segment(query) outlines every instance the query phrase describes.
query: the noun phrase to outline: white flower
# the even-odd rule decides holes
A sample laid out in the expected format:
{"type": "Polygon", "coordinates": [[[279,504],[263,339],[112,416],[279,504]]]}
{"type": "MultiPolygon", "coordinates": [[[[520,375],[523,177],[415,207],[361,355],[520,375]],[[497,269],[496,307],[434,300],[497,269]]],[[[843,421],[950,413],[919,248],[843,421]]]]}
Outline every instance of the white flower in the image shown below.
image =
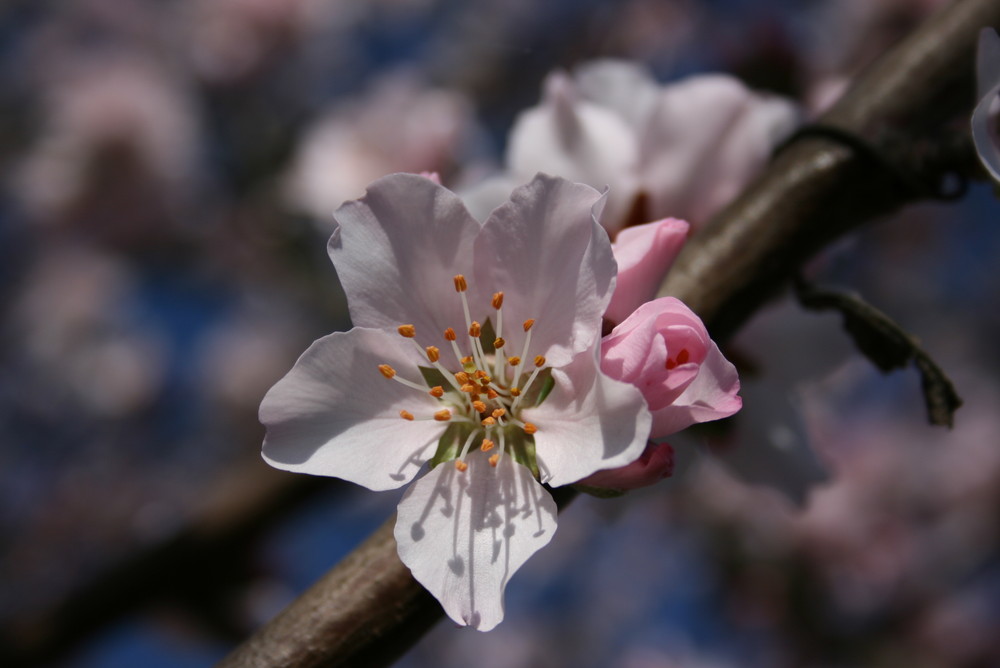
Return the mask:
{"type": "Polygon", "coordinates": [[[465,196],[474,212],[488,212],[510,188],[540,170],[601,188],[611,188],[603,223],[612,234],[629,224],[642,223],[669,216],[685,219],[698,226],[733,198],[768,160],[774,146],[791,132],[799,121],[799,110],[788,100],[753,92],[735,78],[720,74],[695,76],[660,87],[642,67],[623,61],[595,61],[578,69],[572,77],[557,71],[546,79],[541,104],[520,114],[510,136],[506,156],[506,173],[472,188],[465,196]]]}
{"type": "Polygon", "coordinates": [[[604,198],[587,186],[541,175],[520,188],[481,225],[456,195],[423,176],[395,174],[374,182],[363,198],[340,207],[329,251],[347,296],[355,329],[318,339],[264,398],[259,416],[268,429],[262,455],[272,465],[286,470],[344,478],[378,491],[398,487],[413,479],[427,461],[433,468],[410,487],[400,502],[395,533],[400,557],[456,622],[487,631],[502,620],[505,583],[528,557],[550,541],[556,526],[556,506],[540,482],[556,486],[575,482],[599,470],[623,466],[641,456],[652,421],[639,390],[601,374],[597,360],[602,316],[615,286],[615,264],[607,236],[596,220],[604,198]]]}
{"type": "Polygon", "coordinates": [[[995,180],[1000,182],[1000,138],[997,131],[997,110],[1000,97],[1000,38],[992,28],[983,28],[980,33],[977,58],[977,90],[980,101],[975,108],[971,119],[972,133],[977,152],[983,164],[995,180]]]}

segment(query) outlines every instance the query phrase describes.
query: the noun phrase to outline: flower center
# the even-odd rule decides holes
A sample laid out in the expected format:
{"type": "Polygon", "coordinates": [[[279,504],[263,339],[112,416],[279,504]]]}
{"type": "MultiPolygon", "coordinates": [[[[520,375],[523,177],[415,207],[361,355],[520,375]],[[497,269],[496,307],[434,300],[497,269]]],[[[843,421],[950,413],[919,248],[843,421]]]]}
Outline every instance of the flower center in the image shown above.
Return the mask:
{"type": "Polygon", "coordinates": [[[535,425],[520,418],[522,409],[537,405],[547,396],[552,383],[544,355],[529,357],[534,319],[525,320],[521,326],[524,338],[519,355],[507,356],[508,343],[503,336],[503,292],[494,292],[490,305],[495,313],[495,330],[492,318],[485,318],[483,323],[473,320],[466,294],[468,286],[464,275],[455,275],[454,286],[462,302],[466,335],[461,336],[449,326],[442,335],[451,349],[452,361],[436,346],[421,347],[415,340],[416,330],[412,324],[401,325],[396,329],[401,336],[413,341],[422,359],[430,363],[430,367],[421,366],[423,383],[401,377],[386,363],[378,367],[383,376],[430,395],[439,401],[441,408],[430,416],[419,417],[406,410],[399,411],[404,420],[434,420],[452,423],[442,439],[433,463],[454,459],[457,470],[464,471],[469,467],[465,460],[471,448],[477,444],[484,453],[496,449],[488,460],[494,468],[509,451],[517,460],[535,470],[533,435],[538,430],[535,425]]]}

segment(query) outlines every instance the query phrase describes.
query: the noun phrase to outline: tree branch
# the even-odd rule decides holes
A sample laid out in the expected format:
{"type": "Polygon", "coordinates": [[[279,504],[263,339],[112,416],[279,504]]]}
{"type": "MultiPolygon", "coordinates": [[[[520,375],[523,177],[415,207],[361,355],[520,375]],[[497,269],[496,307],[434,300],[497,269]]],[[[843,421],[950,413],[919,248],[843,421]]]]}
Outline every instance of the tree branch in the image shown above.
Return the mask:
{"type": "MultiPolygon", "coordinates": [[[[841,143],[821,138],[804,138],[782,152],[762,177],[689,242],[669,276],[663,292],[683,299],[707,321],[717,337],[729,335],[773,292],[784,285],[804,260],[849,229],[914,199],[914,194],[898,187],[898,180],[841,143]]],[[[276,666],[302,668],[324,666],[383,665],[400,655],[441,616],[440,607],[413,579],[396,556],[391,519],[365,543],[220,664],[224,668],[276,666]]],[[[887,149],[886,130],[904,129],[917,135],[972,107],[973,49],[980,26],[1000,24],[1000,3],[995,0],[961,0],[939,14],[874,65],[821,120],[861,136],[876,149],[887,149]]]]}

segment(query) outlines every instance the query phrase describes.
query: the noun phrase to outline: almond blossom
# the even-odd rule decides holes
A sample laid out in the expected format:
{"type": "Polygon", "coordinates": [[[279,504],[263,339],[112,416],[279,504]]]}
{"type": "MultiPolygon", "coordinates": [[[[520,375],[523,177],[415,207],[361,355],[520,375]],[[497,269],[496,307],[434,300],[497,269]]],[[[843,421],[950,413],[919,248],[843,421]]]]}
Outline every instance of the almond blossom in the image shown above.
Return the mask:
{"type": "Polygon", "coordinates": [[[599,364],[601,321],[614,289],[616,266],[607,235],[597,221],[605,197],[587,186],[541,175],[517,189],[480,224],[456,195],[423,176],[395,174],[372,183],[364,197],[340,207],[328,250],[347,296],[354,329],[318,339],[263,399],[259,416],[267,431],[262,453],[266,461],[279,469],[342,478],[376,490],[395,489],[414,479],[427,463],[432,468],[409,487],[399,504],[395,534],[400,558],[457,623],[488,631],[503,619],[503,592],[508,580],[529,556],[549,542],[556,527],[556,506],[541,482],[553,486],[571,484],[600,470],[620,468],[638,459],[645,450],[652,419],[640,389],[603,374],[599,364]]]}
{"type": "Polygon", "coordinates": [[[983,164],[995,180],[1000,181],[1000,137],[997,130],[998,116],[997,109],[1000,104],[1000,36],[991,28],[983,28],[980,33],[977,58],[977,87],[979,102],[975,108],[971,119],[972,133],[977,152],[983,164]]]}
{"type": "Polygon", "coordinates": [[[511,187],[540,170],[600,188],[611,188],[602,222],[612,235],[629,224],[675,215],[698,226],[731,200],[769,159],[773,147],[790,133],[799,122],[798,108],[785,99],[753,92],[736,78],[721,74],[694,76],[662,87],[643,68],[625,61],[603,60],[584,65],[572,76],[556,71],[545,80],[542,103],[520,115],[509,137],[505,172],[470,189],[464,196],[474,212],[486,213],[499,203],[511,187]]]}

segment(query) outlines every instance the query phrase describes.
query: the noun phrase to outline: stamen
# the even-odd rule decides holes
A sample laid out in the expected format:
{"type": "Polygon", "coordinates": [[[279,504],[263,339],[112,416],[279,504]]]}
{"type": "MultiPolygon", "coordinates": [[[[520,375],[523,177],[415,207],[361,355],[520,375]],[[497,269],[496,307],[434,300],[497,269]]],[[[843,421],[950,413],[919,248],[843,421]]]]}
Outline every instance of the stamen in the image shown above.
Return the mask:
{"type": "Polygon", "coordinates": [[[496,425],[496,420],[491,416],[486,418],[481,421],[482,426],[486,427],[490,427],[496,425]]]}
{"type": "Polygon", "coordinates": [[[400,335],[406,338],[413,338],[415,335],[415,326],[411,324],[405,324],[398,327],[397,330],[400,335]]]}
{"type": "Polygon", "coordinates": [[[545,357],[541,355],[537,355],[534,359],[534,363],[536,367],[541,367],[545,365],[546,359],[545,357]]]}
{"type": "Polygon", "coordinates": [[[399,413],[400,417],[404,419],[409,421],[413,421],[415,416],[411,413],[405,410],[401,410],[399,413]]]}
{"type": "Polygon", "coordinates": [[[510,394],[515,397],[516,397],[520,396],[521,392],[520,388],[515,387],[511,387],[513,388],[510,388],[510,394]]]}
{"type": "Polygon", "coordinates": [[[495,390],[491,388],[487,388],[487,390],[486,395],[488,399],[496,399],[499,395],[495,390]]]}
{"type": "Polygon", "coordinates": [[[472,406],[474,410],[475,410],[479,413],[484,413],[487,409],[486,404],[481,401],[477,400],[472,402],[472,406]]]}
{"type": "MultiPolygon", "coordinates": [[[[464,465],[464,460],[469,451],[472,441],[476,438],[477,434],[476,432],[470,433],[465,442],[458,458],[457,461],[462,462],[464,465]]],[[[464,471],[464,468],[458,469],[464,471]]]]}
{"type": "Polygon", "coordinates": [[[467,383],[460,386],[460,391],[471,394],[479,394],[479,388],[475,385],[471,383],[467,383]]]}
{"type": "Polygon", "coordinates": [[[463,274],[459,274],[454,276],[454,282],[455,288],[457,292],[463,292],[467,290],[467,283],[465,278],[463,274]]]}
{"type": "Polygon", "coordinates": [[[468,464],[460,460],[455,460],[455,468],[461,472],[465,472],[468,468],[468,464]]]}
{"type": "Polygon", "coordinates": [[[495,454],[488,458],[488,460],[490,465],[495,468],[497,466],[499,459],[499,454],[495,454]]]}
{"type": "Polygon", "coordinates": [[[506,412],[507,411],[503,408],[498,408],[493,411],[491,415],[495,418],[499,418],[503,416],[506,412]]]}
{"type": "Polygon", "coordinates": [[[436,386],[431,388],[429,392],[430,395],[436,397],[434,398],[439,398],[443,397],[444,391],[442,386],[436,386]]]}
{"type": "Polygon", "coordinates": [[[464,365],[469,364],[473,362],[473,357],[471,356],[466,356],[461,358],[460,362],[464,365]]]}
{"type": "Polygon", "coordinates": [[[438,347],[432,346],[428,346],[425,348],[428,360],[433,363],[438,361],[440,357],[440,351],[438,347]]]}
{"type": "Polygon", "coordinates": [[[495,350],[500,350],[505,345],[505,341],[502,337],[497,337],[494,341],[493,345],[495,350]]]}
{"type": "Polygon", "coordinates": [[[449,341],[457,341],[457,335],[454,329],[449,326],[444,332],[444,338],[449,341]]]}
{"type": "Polygon", "coordinates": [[[454,374],[455,379],[460,383],[464,385],[469,383],[471,379],[468,373],[464,372],[465,371],[461,371],[454,374]]]}
{"type": "Polygon", "coordinates": [[[451,418],[451,411],[447,409],[443,409],[433,414],[433,416],[436,421],[449,421],[451,418]]]}
{"type": "Polygon", "coordinates": [[[524,331],[527,332],[531,330],[535,321],[534,319],[529,319],[524,321],[523,326],[524,331]]]}
{"type": "Polygon", "coordinates": [[[538,430],[537,426],[529,422],[525,422],[523,428],[523,430],[526,434],[531,435],[535,434],[538,430]]]}
{"type": "Polygon", "coordinates": [[[501,291],[493,294],[491,302],[494,309],[500,310],[502,306],[504,298],[504,293],[501,291]]]}
{"type": "Polygon", "coordinates": [[[494,441],[490,440],[491,439],[483,438],[480,449],[484,452],[487,452],[492,449],[495,445],[494,441]]]}
{"type": "MultiPolygon", "coordinates": [[[[493,456],[497,458],[497,463],[502,459],[505,452],[505,433],[501,430],[499,434],[499,452],[493,456]]],[[[493,461],[493,457],[490,458],[491,466],[497,466],[493,461]]]]}
{"type": "Polygon", "coordinates": [[[521,358],[516,356],[512,356],[507,359],[508,363],[513,367],[519,366],[521,362],[521,358]]]}
{"type": "Polygon", "coordinates": [[[427,390],[426,385],[422,385],[398,376],[394,368],[387,364],[382,364],[378,366],[380,372],[385,378],[395,380],[395,381],[412,388],[423,392],[427,390]]]}
{"type": "Polygon", "coordinates": [[[470,326],[469,331],[470,337],[477,338],[481,336],[481,324],[477,321],[473,321],[470,326]]]}

